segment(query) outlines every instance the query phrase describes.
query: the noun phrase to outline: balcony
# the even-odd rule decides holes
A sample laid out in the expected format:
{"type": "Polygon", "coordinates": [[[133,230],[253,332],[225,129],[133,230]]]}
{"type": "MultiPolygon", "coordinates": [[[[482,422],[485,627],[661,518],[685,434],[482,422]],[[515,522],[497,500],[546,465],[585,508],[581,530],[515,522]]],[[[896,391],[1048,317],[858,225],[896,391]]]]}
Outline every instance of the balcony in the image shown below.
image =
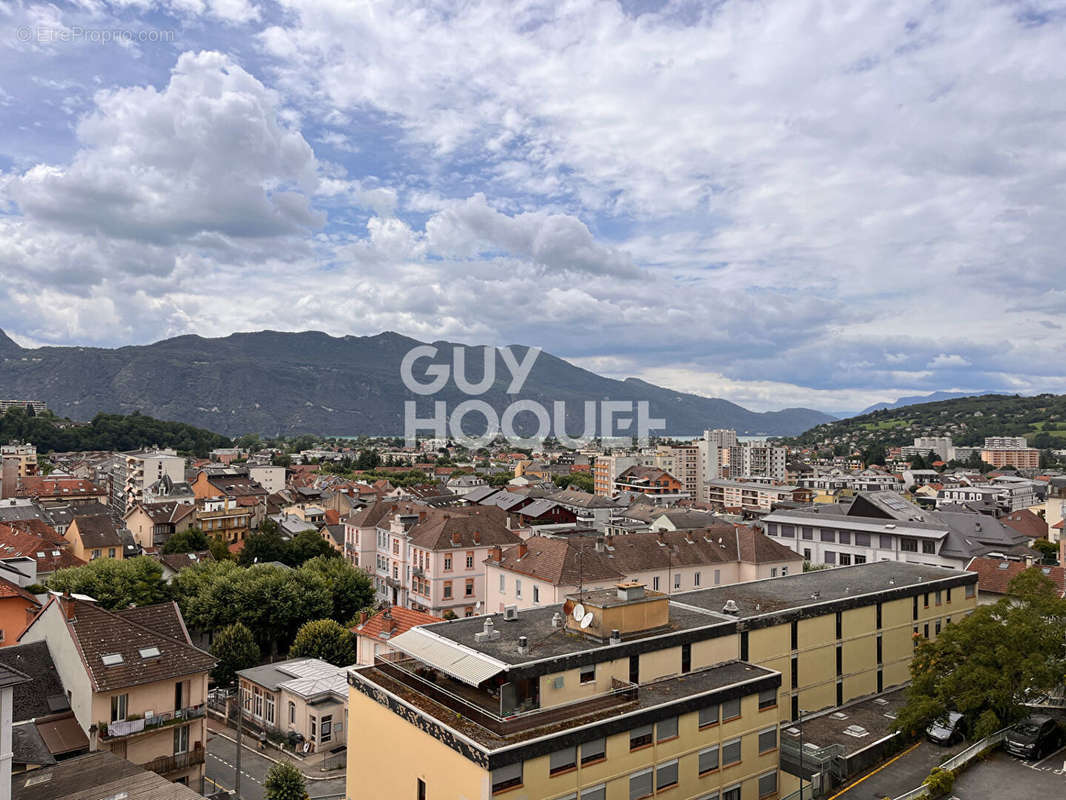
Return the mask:
{"type": "Polygon", "coordinates": [[[638,702],[639,685],[612,679],[611,691],[567,703],[540,709],[536,698],[526,698],[516,709],[504,711],[500,695],[453,680],[446,675],[400,653],[385,653],[375,657],[374,666],[381,677],[374,679],[402,697],[411,693],[425,697],[497,736],[509,736],[556,723],[571,721],[585,716],[611,710],[617,713],[638,702]]]}
{"type": "Polygon", "coordinates": [[[101,740],[106,741],[132,736],[145,732],[150,732],[160,728],[199,718],[204,716],[206,707],[204,703],[200,705],[140,718],[107,723],[100,723],[99,727],[101,740]]]}
{"type": "Polygon", "coordinates": [[[189,752],[167,756],[160,756],[148,762],[141,764],[142,768],[156,773],[163,776],[203,764],[205,760],[205,751],[200,745],[189,752]]]}

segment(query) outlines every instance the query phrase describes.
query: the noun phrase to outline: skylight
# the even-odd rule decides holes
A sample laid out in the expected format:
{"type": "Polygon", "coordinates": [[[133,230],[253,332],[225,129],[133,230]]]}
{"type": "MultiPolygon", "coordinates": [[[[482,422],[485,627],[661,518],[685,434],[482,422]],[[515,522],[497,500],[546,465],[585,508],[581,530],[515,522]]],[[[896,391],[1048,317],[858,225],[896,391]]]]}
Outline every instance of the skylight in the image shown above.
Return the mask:
{"type": "Polygon", "coordinates": [[[141,648],[139,651],[140,656],[145,659],[159,657],[161,653],[158,647],[152,646],[153,647],[141,648]]]}
{"type": "Polygon", "coordinates": [[[109,666],[122,664],[124,660],[122,654],[118,653],[110,653],[102,656],[102,661],[105,666],[109,666]]]}

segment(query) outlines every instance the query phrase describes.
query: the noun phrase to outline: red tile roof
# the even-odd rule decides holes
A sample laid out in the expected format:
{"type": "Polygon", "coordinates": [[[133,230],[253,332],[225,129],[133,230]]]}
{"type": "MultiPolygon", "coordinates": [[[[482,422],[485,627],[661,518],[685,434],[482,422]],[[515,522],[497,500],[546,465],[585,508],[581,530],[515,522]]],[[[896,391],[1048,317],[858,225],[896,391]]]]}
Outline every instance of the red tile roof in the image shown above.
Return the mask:
{"type": "Polygon", "coordinates": [[[106,491],[87,480],[73,477],[66,477],[53,478],[38,476],[28,476],[20,479],[20,485],[15,494],[20,497],[30,497],[53,496],[71,497],[86,496],[92,497],[106,495],[106,491]]]}
{"type": "MultiPolygon", "coordinates": [[[[426,613],[397,606],[387,609],[395,625],[389,634],[390,637],[398,635],[416,626],[442,621],[441,619],[426,613]]],[[[355,634],[376,638],[380,638],[386,629],[386,611],[383,610],[369,617],[364,623],[357,625],[351,629],[355,634]]]]}
{"type": "Polygon", "coordinates": [[[1048,526],[1045,520],[1028,509],[1010,512],[1001,518],[1001,522],[1031,538],[1038,539],[1046,539],[1048,535],[1048,526]]]}
{"type": "Polygon", "coordinates": [[[39,520],[0,523],[0,557],[24,556],[36,559],[38,575],[45,575],[62,568],[81,566],[87,563],[73,555],[69,550],[67,542],[57,535],[54,530],[39,520]],[[30,532],[40,526],[44,528],[49,534],[47,538],[30,532]]]}
{"type": "Polygon", "coordinates": [[[1011,580],[1027,569],[1039,570],[1053,581],[1059,591],[1060,596],[1066,596],[1066,567],[1037,565],[1028,568],[1024,562],[988,557],[975,557],[966,565],[966,570],[978,573],[978,586],[980,591],[994,594],[1005,595],[1011,580]]]}
{"type": "Polygon", "coordinates": [[[332,509],[327,509],[324,513],[324,519],[325,523],[330,525],[339,524],[341,520],[339,511],[332,509]]]}
{"type": "Polygon", "coordinates": [[[40,604],[34,595],[16,584],[3,578],[0,578],[0,599],[13,598],[20,598],[39,607],[40,604]]]}

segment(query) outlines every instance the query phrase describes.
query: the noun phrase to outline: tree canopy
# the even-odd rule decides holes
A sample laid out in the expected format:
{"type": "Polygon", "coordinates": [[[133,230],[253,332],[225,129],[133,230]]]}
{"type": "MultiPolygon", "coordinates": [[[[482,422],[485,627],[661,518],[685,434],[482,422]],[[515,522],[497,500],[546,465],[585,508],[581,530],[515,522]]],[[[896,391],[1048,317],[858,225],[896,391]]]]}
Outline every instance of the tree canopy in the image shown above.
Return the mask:
{"type": "Polygon", "coordinates": [[[290,763],[282,761],[276,763],[268,770],[264,784],[267,800],[304,800],[308,797],[305,779],[297,767],[290,763]]]}
{"type": "Polygon", "coordinates": [[[305,623],[297,633],[289,653],[290,657],[302,657],[317,658],[328,662],[336,666],[348,666],[356,661],[355,637],[346,627],[331,619],[320,619],[305,623]]]}
{"type": "Polygon", "coordinates": [[[108,559],[97,559],[82,566],[57,570],[48,581],[48,588],[61,592],[67,591],[91,596],[103,607],[109,610],[122,609],[132,605],[143,606],[166,601],[170,597],[166,583],[162,579],[162,566],[153,559],[142,556],[126,560],[108,559]]]}
{"type": "Polygon", "coordinates": [[[1015,577],[1009,585],[1008,596],[991,605],[981,606],[964,618],[944,628],[935,641],[920,640],[911,665],[912,684],[908,692],[908,700],[897,721],[900,730],[915,735],[950,710],[964,715],[964,726],[976,737],[983,737],[1025,716],[1029,711],[1022,703],[1030,693],[1048,690],[1060,684],[1066,665],[1062,631],[1066,622],[1066,602],[1058,598],[1054,584],[1038,569],[1027,570],[1015,577]]]}
{"type": "Polygon", "coordinates": [[[237,671],[257,665],[261,659],[261,653],[253,635],[247,626],[238,621],[221,629],[215,636],[211,649],[212,654],[219,660],[212,672],[212,676],[217,684],[228,687],[235,683],[237,671]]]}
{"type": "Polygon", "coordinates": [[[332,619],[343,624],[349,623],[359,611],[373,604],[375,594],[372,582],[366,573],[340,558],[330,558],[319,556],[307,561],[299,568],[303,571],[319,575],[326,581],[332,592],[333,600],[332,619]]]}

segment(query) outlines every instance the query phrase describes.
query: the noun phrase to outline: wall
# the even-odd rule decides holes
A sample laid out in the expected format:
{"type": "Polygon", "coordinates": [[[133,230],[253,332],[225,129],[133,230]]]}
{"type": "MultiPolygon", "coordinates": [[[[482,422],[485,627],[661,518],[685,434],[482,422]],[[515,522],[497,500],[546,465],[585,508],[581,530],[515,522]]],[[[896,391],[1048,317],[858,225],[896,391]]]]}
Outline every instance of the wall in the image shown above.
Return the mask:
{"type": "Polygon", "coordinates": [[[3,638],[0,642],[0,646],[9,646],[17,643],[18,638],[39,608],[36,604],[32,603],[20,596],[17,595],[0,599],[0,632],[3,638]]]}
{"type": "Polygon", "coordinates": [[[52,600],[46,609],[23,635],[19,643],[46,641],[54,664],[64,687],[70,694],[71,708],[84,731],[96,722],[92,714],[92,690],[89,678],[62,615],[61,604],[58,600],[52,600]]]}

